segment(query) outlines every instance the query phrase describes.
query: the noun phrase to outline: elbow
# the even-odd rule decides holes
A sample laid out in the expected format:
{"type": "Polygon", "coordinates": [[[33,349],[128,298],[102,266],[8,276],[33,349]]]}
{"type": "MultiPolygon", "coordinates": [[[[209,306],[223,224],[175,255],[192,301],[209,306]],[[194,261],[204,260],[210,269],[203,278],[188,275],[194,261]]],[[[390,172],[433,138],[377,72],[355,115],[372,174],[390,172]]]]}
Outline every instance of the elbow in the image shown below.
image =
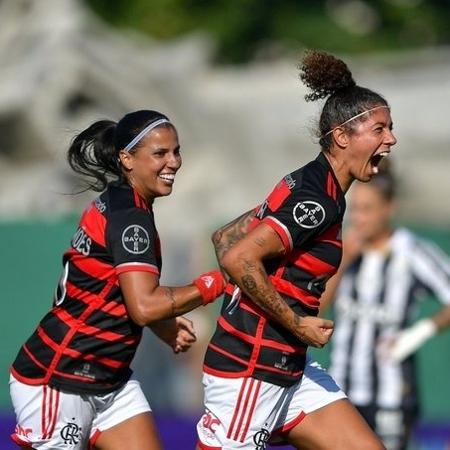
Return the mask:
{"type": "Polygon", "coordinates": [[[133,308],[128,311],[129,316],[134,323],[139,326],[142,327],[148,326],[164,318],[156,308],[142,304],[137,306],[133,308]]]}
{"type": "Polygon", "coordinates": [[[237,279],[240,272],[239,267],[239,261],[243,259],[243,255],[240,254],[233,249],[231,249],[218,259],[221,268],[231,277],[237,279]]]}

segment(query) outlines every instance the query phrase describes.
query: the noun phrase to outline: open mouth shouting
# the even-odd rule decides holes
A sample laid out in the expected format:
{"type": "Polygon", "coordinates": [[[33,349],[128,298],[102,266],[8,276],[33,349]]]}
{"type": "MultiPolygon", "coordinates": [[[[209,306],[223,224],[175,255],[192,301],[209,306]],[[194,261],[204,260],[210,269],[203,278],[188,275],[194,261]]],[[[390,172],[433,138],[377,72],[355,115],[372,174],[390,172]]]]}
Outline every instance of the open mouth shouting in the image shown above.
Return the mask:
{"type": "Polygon", "coordinates": [[[376,175],[379,171],[379,167],[378,167],[383,158],[387,156],[391,152],[387,151],[384,151],[373,155],[370,160],[370,165],[372,170],[372,174],[376,175]]]}

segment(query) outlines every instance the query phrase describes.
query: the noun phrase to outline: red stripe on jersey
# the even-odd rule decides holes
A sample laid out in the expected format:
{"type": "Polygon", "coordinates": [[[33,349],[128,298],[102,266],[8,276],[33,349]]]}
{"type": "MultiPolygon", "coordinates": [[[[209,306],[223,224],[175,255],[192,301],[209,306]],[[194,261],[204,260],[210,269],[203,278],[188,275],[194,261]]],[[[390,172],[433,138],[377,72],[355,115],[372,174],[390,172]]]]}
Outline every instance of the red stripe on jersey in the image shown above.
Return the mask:
{"type": "Polygon", "coordinates": [[[105,215],[101,214],[93,202],[89,208],[85,210],[80,220],[80,226],[87,234],[90,238],[103,247],[106,247],[105,231],[106,225],[106,220],[105,215]]]}
{"type": "Polygon", "coordinates": [[[138,341],[138,337],[130,337],[109,331],[104,331],[96,327],[87,325],[87,324],[81,322],[81,320],[73,318],[68,312],[60,308],[54,308],[54,314],[61,320],[71,328],[79,332],[90,336],[94,336],[99,339],[102,339],[111,343],[114,342],[121,342],[127,345],[133,344],[138,341]]]}
{"type": "Polygon", "coordinates": [[[268,216],[261,221],[271,227],[279,236],[286,250],[289,251],[293,248],[292,238],[289,231],[287,227],[274,217],[268,216]]]}
{"type": "Polygon", "coordinates": [[[336,186],[335,181],[331,173],[332,172],[328,172],[327,177],[327,194],[335,200],[336,200],[337,196],[337,190],[336,186]]]}
{"type": "MultiPolygon", "coordinates": [[[[209,347],[213,350],[241,364],[245,367],[247,367],[248,363],[249,362],[219,347],[212,343],[209,343],[208,346],[209,347]]],[[[245,371],[235,372],[233,373],[237,376],[245,376],[246,373],[247,375],[247,370],[243,370],[245,371]]]]}
{"type": "Polygon", "coordinates": [[[297,251],[288,259],[292,262],[298,267],[303,270],[305,270],[313,275],[318,276],[330,273],[335,273],[336,269],[333,265],[329,264],[322,260],[317,258],[311,254],[304,251],[297,251]]]}
{"type": "Polygon", "coordinates": [[[339,223],[334,225],[327,230],[315,239],[316,242],[324,242],[329,243],[339,248],[343,247],[342,246],[342,240],[341,233],[342,225],[339,223]]]}
{"type": "Polygon", "coordinates": [[[123,263],[116,266],[116,273],[119,274],[127,272],[136,271],[141,271],[153,273],[159,276],[159,272],[158,268],[154,265],[146,263],[134,262],[126,262],[128,263],[123,263]]]}
{"type": "MultiPolygon", "coordinates": [[[[82,290],[70,282],[68,281],[66,285],[67,294],[72,298],[79,300],[89,305],[95,298],[96,300],[98,296],[87,291],[82,290]]],[[[112,315],[116,317],[120,317],[127,318],[127,310],[124,304],[111,301],[99,309],[108,314],[112,315]]]]}
{"type": "MultiPolygon", "coordinates": [[[[232,326],[229,322],[227,322],[223,316],[220,316],[218,320],[218,324],[226,331],[234,336],[238,337],[244,341],[253,345],[255,344],[256,338],[241,331],[232,326]]],[[[262,346],[276,349],[287,352],[299,354],[305,354],[306,349],[302,347],[295,347],[290,345],[284,344],[279,343],[273,340],[262,338],[260,341],[262,346]]]]}
{"type": "Polygon", "coordinates": [[[284,179],[280,181],[267,198],[268,206],[273,213],[278,210],[285,200],[291,193],[291,191],[288,186],[284,179]]]}
{"type": "Polygon", "coordinates": [[[114,282],[116,282],[115,277],[116,276],[114,267],[112,265],[91,257],[88,257],[81,255],[78,258],[78,252],[76,252],[71,259],[71,263],[75,265],[79,269],[94,278],[101,280],[109,280],[114,279],[114,282]]]}
{"type": "Polygon", "coordinates": [[[113,316],[118,317],[125,318],[123,319],[128,318],[128,315],[127,310],[125,305],[121,303],[117,303],[113,301],[111,301],[101,308],[101,311],[113,316]]]}
{"type": "MultiPolygon", "coordinates": [[[[123,362],[115,360],[110,358],[102,357],[98,357],[93,354],[84,354],[76,350],[66,347],[63,351],[63,355],[71,357],[71,358],[80,359],[87,361],[94,361],[113,368],[119,368],[127,366],[129,362],[123,362]]],[[[41,327],[38,327],[38,334],[45,344],[54,350],[58,350],[59,348],[58,344],[51,339],[45,332],[41,327]]]]}
{"type": "Polygon", "coordinates": [[[241,401],[249,378],[245,378],[242,383],[241,386],[238,396],[237,402],[235,407],[234,412],[227,435],[227,438],[230,439],[238,413],[240,409],[241,401]]]}
{"type": "Polygon", "coordinates": [[[303,290],[299,288],[293,284],[283,279],[276,278],[273,276],[268,276],[274,286],[278,292],[282,293],[300,301],[309,307],[314,308],[318,308],[320,303],[319,298],[318,298],[303,290]]]}

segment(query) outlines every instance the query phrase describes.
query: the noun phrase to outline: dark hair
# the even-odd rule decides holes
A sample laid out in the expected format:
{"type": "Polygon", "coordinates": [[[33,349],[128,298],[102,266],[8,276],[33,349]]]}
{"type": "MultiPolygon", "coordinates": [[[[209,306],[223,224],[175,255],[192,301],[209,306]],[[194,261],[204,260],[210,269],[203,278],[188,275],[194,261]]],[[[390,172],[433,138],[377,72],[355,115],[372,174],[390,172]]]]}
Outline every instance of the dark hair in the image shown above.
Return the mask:
{"type": "MultiPolygon", "coordinates": [[[[119,160],[119,151],[132,141],[145,127],[159,119],[169,119],[164,115],[156,111],[148,110],[140,110],[126,114],[117,123],[110,120],[101,120],[92,124],[74,138],[67,152],[67,159],[71,168],[77,173],[89,179],[87,188],[96,191],[104,190],[111,176],[120,179],[123,175],[123,169],[119,160]]],[[[140,141],[129,151],[134,153],[140,146],[140,141]]],[[[169,123],[165,123],[160,126],[174,126],[169,123]]]]}
{"type": "Polygon", "coordinates": [[[397,184],[395,175],[393,171],[391,160],[388,158],[383,158],[378,166],[378,173],[372,177],[370,182],[367,186],[377,189],[380,194],[384,200],[388,201],[392,201],[395,197],[397,192],[397,184]]]}
{"type": "MultiPolygon", "coordinates": [[[[330,130],[355,116],[377,106],[388,106],[387,101],[379,94],[371,90],[357,85],[353,78],[352,74],[344,62],[325,52],[313,51],[307,51],[299,67],[301,80],[312,92],[304,96],[306,101],[313,101],[328,97],[323,107],[319,121],[317,136],[323,150],[329,150],[332,142],[330,130]]],[[[364,115],[344,125],[350,133],[357,121],[368,120],[364,115]]]]}

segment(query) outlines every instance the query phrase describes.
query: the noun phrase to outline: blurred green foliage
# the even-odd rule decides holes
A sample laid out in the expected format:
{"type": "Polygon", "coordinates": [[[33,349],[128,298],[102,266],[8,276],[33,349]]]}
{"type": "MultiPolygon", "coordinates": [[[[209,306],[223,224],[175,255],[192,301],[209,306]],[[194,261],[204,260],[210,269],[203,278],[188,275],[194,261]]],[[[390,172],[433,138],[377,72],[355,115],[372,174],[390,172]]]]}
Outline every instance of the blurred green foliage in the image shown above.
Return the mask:
{"type": "Polygon", "coordinates": [[[193,31],[203,31],[212,36],[217,44],[216,61],[222,63],[241,63],[257,58],[263,58],[299,50],[304,47],[324,49],[333,52],[366,52],[370,51],[412,48],[448,44],[450,40],[450,0],[113,0],[85,0],[89,6],[105,20],[117,27],[135,29],[145,33],[158,40],[177,38],[193,31]]]}

